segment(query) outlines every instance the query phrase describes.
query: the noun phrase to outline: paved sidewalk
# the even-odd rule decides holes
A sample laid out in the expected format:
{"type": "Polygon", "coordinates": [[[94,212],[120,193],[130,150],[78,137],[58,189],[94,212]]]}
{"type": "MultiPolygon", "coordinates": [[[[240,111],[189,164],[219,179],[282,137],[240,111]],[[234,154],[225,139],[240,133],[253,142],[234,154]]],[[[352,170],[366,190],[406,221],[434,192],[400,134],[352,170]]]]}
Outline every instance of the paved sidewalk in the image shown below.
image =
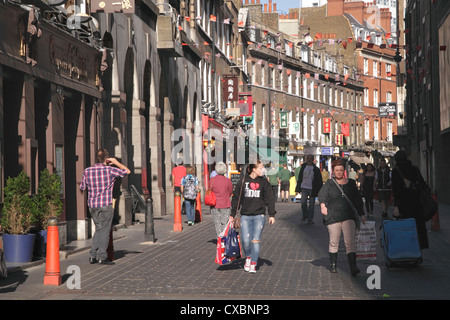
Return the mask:
{"type": "MultiPolygon", "coordinates": [[[[375,261],[358,261],[362,274],[351,278],[343,244],[341,244],[338,260],[338,274],[330,274],[328,270],[328,235],[317,205],[313,226],[300,223],[300,203],[276,203],[277,221],[273,227],[267,223],[263,232],[260,261],[256,275],[243,272],[243,259],[221,267],[214,263],[216,238],[213,221],[208,208],[203,209],[203,222],[190,227],[183,223],[183,232],[173,232],[173,214],[155,220],[156,243],[144,243],[144,224],[139,224],[114,231],[116,256],[115,266],[92,265],[88,263],[90,240],[70,242],[67,259],[61,259],[62,286],[43,286],[45,264],[29,265],[14,270],[6,280],[0,280],[0,299],[69,299],[176,300],[290,300],[294,299],[311,300],[337,299],[350,300],[394,299],[450,299],[450,271],[448,267],[450,256],[450,206],[440,204],[440,231],[429,232],[430,248],[423,252],[424,262],[419,268],[386,270],[380,246],[375,261]],[[365,272],[370,265],[379,266],[381,275],[381,289],[368,289],[366,283],[370,275],[365,272]],[[81,275],[81,289],[69,289],[72,274],[66,272],[71,265],[79,266],[81,275]]],[[[379,204],[375,203],[375,218],[378,227],[381,222],[379,204]]]]}

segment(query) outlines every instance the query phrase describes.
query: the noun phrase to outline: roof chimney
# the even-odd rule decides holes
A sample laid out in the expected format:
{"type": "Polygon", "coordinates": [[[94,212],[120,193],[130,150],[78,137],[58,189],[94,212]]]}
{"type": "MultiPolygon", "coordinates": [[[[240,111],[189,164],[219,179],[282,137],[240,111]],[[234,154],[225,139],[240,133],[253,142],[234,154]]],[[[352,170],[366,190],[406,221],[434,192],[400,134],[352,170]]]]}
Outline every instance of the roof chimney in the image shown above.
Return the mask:
{"type": "Polygon", "coordinates": [[[272,11],[272,0],[269,0],[269,8],[268,9],[270,14],[272,11]]]}

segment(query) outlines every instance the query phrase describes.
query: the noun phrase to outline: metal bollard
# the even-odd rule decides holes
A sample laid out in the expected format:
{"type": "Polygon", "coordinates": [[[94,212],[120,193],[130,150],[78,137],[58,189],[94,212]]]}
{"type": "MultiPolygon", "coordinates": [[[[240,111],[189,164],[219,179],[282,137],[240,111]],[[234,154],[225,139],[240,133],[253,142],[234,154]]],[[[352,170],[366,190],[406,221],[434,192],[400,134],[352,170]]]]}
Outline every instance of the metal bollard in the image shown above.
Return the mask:
{"type": "Polygon", "coordinates": [[[173,231],[177,232],[181,232],[182,231],[182,227],[181,208],[181,194],[179,191],[175,191],[174,202],[174,227],[173,231]]]}
{"type": "Polygon", "coordinates": [[[145,241],[150,241],[151,238],[154,244],[156,242],[154,228],[153,209],[152,202],[153,202],[151,197],[150,197],[146,199],[146,203],[145,224],[145,230],[144,235],[145,241]]]}

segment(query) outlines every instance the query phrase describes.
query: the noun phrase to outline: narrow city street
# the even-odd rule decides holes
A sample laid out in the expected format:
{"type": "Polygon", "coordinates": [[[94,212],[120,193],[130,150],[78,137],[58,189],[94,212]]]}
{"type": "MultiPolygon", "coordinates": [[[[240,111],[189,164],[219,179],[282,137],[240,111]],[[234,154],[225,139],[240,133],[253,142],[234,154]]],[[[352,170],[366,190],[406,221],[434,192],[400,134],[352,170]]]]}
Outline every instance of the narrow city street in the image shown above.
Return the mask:
{"type": "MultiPolygon", "coordinates": [[[[43,286],[45,264],[13,270],[6,280],[0,280],[0,299],[23,299],[36,300],[52,299],[161,300],[223,300],[228,301],[263,300],[394,300],[450,300],[450,272],[447,267],[450,259],[449,206],[440,205],[440,231],[429,231],[430,249],[422,251],[424,262],[417,268],[386,269],[381,249],[377,246],[377,260],[362,260],[358,262],[361,273],[356,277],[351,277],[343,244],[341,243],[338,260],[338,274],[331,274],[328,270],[328,233],[321,220],[317,204],[314,224],[303,224],[300,220],[300,203],[277,203],[277,222],[272,226],[267,223],[263,232],[261,254],[256,274],[250,274],[243,271],[243,259],[221,266],[214,263],[216,243],[213,221],[208,208],[203,209],[203,221],[192,226],[183,225],[183,232],[173,232],[173,216],[169,215],[155,221],[156,242],[144,243],[144,224],[138,224],[115,232],[116,261],[114,266],[91,265],[88,261],[88,243],[68,243],[74,253],[61,261],[62,286],[43,286]],[[368,283],[372,274],[370,266],[379,266],[380,289],[368,289],[368,283]],[[80,282],[78,289],[72,274],[73,266],[79,267],[80,282]]],[[[377,232],[380,222],[378,201],[375,205],[375,219],[377,223],[377,232]]]]}

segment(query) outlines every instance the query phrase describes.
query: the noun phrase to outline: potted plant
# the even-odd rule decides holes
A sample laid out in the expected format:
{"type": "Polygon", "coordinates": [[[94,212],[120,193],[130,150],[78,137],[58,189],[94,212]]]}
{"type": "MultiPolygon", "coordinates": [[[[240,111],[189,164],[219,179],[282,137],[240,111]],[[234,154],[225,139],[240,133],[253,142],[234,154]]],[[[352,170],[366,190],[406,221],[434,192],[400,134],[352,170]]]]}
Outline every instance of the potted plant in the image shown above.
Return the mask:
{"type": "Polygon", "coordinates": [[[37,193],[33,199],[36,206],[37,217],[35,225],[38,231],[36,236],[36,240],[34,254],[36,256],[44,256],[45,254],[47,234],[47,226],[49,218],[53,217],[56,218],[61,214],[63,207],[61,199],[61,189],[62,185],[60,176],[57,174],[50,174],[49,169],[43,169],[40,174],[40,178],[37,193]]]}
{"type": "Polygon", "coordinates": [[[28,233],[36,221],[36,206],[29,194],[30,186],[30,181],[27,175],[23,171],[16,177],[8,177],[4,191],[4,205],[2,210],[1,223],[1,228],[4,233],[2,236],[5,258],[6,261],[12,263],[22,263],[31,261],[35,238],[35,234],[28,233]]]}

